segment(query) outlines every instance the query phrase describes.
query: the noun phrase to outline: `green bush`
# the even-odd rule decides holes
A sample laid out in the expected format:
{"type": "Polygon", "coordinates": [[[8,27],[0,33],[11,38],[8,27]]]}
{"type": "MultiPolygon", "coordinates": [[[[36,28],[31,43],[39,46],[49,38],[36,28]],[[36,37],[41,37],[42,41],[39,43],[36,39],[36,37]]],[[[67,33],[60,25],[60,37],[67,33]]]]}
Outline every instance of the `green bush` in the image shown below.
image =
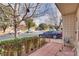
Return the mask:
{"type": "MultiPolygon", "coordinates": [[[[23,50],[22,46],[26,47],[25,48],[25,52],[28,53],[37,48],[39,48],[39,44],[40,46],[39,41],[40,38],[38,37],[24,37],[22,38],[18,38],[9,40],[3,41],[0,42],[0,54],[5,56],[14,55],[15,55],[15,52],[18,56],[22,54],[22,48],[23,50]]],[[[45,41],[44,40],[42,41],[41,39],[40,43],[41,41],[41,45],[43,45],[45,41]]]]}

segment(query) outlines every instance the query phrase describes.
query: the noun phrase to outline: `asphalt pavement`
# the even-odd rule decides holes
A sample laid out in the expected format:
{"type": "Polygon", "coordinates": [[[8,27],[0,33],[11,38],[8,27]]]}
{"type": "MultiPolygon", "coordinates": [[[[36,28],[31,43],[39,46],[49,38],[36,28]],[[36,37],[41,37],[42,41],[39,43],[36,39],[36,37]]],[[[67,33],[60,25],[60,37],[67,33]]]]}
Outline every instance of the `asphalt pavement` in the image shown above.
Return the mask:
{"type": "MultiPolygon", "coordinates": [[[[37,31],[33,32],[29,32],[31,33],[24,32],[26,33],[21,33],[17,34],[17,36],[18,38],[23,37],[29,37],[38,36],[40,36],[38,35],[43,33],[43,31],[37,31]]],[[[10,33],[0,36],[0,41],[9,40],[14,39],[14,33],[10,33]]]]}

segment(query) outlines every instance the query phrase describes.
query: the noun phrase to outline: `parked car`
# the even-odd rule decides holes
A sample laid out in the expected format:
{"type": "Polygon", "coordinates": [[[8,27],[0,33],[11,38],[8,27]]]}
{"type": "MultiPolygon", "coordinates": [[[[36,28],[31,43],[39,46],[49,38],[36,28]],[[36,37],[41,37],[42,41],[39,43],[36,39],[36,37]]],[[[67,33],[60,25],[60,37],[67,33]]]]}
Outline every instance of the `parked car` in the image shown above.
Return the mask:
{"type": "Polygon", "coordinates": [[[58,31],[48,31],[46,32],[42,33],[44,34],[39,34],[39,37],[47,38],[51,38],[60,39],[62,38],[62,32],[58,31]]]}

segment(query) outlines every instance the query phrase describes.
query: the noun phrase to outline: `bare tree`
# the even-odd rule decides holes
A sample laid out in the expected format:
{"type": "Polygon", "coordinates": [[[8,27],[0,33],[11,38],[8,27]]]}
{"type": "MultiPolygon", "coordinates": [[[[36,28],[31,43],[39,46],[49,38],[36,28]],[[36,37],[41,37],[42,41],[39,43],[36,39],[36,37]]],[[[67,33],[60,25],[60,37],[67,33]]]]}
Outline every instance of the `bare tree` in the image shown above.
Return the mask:
{"type": "Polygon", "coordinates": [[[55,28],[57,31],[60,27],[62,23],[62,19],[60,19],[59,25],[55,24],[55,28]]]}
{"type": "MultiPolygon", "coordinates": [[[[38,13],[38,11],[37,11],[41,6],[41,4],[37,3],[36,4],[28,3],[22,3],[24,4],[20,3],[9,3],[6,5],[4,6],[12,11],[10,11],[11,13],[8,12],[12,18],[13,20],[14,27],[15,35],[14,35],[16,39],[17,30],[16,32],[17,26],[16,21],[19,20],[19,24],[21,21],[24,21],[30,18],[35,16],[36,18],[38,14],[39,15],[44,13],[49,9],[47,9],[42,12],[38,13]],[[20,18],[21,16],[21,20],[20,18]],[[22,12],[24,13],[21,13],[22,12]]],[[[4,10],[3,10],[4,12],[6,11],[4,10]]],[[[1,6],[1,8],[2,8],[2,7],[1,6]]]]}
{"type": "MultiPolygon", "coordinates": [[[[16,3],[12,5],[15,5],[13,6],[9,3],[8,2],[8,6],[11,7],[11,8],[13,11],[12,15],[13,13],[12,17],[13,16],[14,25],[15,37],[16,38],[17,31],[16,30],[17,26],[16,21],[19,16],[21,16],[19,13],[19,8],[20,10],[19,6],[20,8],[20,4],[16,3]]],[[[20,21],[20,22],[28,18],[31,18],[34,14],[37,8],[38,4],[37,2],[37,4],[34,9],[34,10],[30,16],[28,17],[26,17],[29,12],[30,12],[29,7],[28,5],[30,5],[29,3],[27,6],[26,2],[24,5],[25,9],[25,13],[20,21]]]]}

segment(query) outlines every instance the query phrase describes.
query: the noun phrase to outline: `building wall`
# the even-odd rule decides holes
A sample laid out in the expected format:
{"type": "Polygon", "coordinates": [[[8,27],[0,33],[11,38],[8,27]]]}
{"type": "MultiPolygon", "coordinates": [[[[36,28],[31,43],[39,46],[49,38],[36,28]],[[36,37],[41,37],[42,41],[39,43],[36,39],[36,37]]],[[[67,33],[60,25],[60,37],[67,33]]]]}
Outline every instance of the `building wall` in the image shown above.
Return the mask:
{"type": "Polygon", "coordinates": [[[68,16],[68,14],[64,16],[63,17],[63,40],[65,37],[69,37],[71,40],[72,46],[73,44],[76,49],[77,54],[79,57],[79,7],[76,14],[69,14],[68,16]]]}
{"type": "Polygon", "coordinates": [[[65,38],[69,38],[72,44],[75,45],[75,42],[74,42],[76,38],[76,28],[75,30],[76,24],[76,18],[75,14],[71,14],[63,16],[63,40],[65,38]]]}

